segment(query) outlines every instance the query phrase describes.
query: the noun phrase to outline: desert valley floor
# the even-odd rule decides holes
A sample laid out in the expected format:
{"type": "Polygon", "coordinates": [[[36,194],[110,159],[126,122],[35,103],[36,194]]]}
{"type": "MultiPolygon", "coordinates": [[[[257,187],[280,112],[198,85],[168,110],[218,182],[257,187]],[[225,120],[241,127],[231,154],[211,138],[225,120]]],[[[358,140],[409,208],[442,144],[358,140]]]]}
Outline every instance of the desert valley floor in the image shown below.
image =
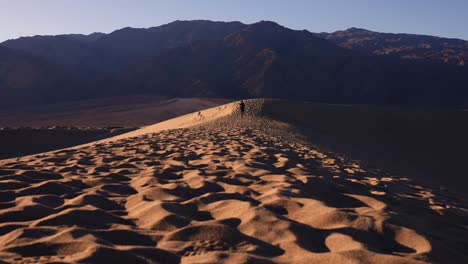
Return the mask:
{"type": "MultiPolygon", "coordinates": [[[[397,177],[379,169],[369,168],[334,153],[323,151],[306,141],[288,124],[255,115],[238,116],[235,103],[195,113],[112,138],[76,147],[19,158],[0,161],[0,262],[15,263],[302,263],[466,263],[468,242],[466,198],[461,195],[415,182],[407,178],[397,177]]],[[[257,109],[259,102],[253,101],[251,109],[257,109]]]]}

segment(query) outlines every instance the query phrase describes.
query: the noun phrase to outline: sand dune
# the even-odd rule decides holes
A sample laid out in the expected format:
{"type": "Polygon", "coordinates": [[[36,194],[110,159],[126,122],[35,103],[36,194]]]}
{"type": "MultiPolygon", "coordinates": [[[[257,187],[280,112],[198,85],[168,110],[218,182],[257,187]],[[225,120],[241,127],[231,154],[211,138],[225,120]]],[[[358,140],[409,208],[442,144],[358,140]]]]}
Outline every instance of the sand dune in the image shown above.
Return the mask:
{"type": "Polygon", "coordinates": [[[428,262],[466,263],[467,229],[466,200],[452,193],[418,184],[407,178],[400,178],[378,169],[370,169],[336,154],[317,149],[291,125],[261,116],[265,103],[261,100],[247,101],[248,115],[240,118],[236,112],[236,104],[231,104],[191,114],[110,139],[78,147],[0,162],[0,259],[7,262],[26,263],[72,262],[87,263],[422,263],[428,262]]]}
{"type": "Polygon", "coordinates": [[[39,106],[18,110],[0,110],[0,159],[28,155],[73,146],[106,138],[158,122],[196,111],[227,103],[233,100],[210,98],[172,98],[140,95],[136,96],[114,97],[79,101],[39,106]]]}
{"type": "Polygon", "coordinates": [[[231,102],[232,100],[227,99],[207,98],[172,98],[148,95],[133,95],[129,96],[113,97],[96,99],[82,100],[70,102],[38,106],[32,106],[28,108],[0,110],[0,127],[36,127],[59,126],[92,127],[106,127],[110,126],[127,127],[139,127],[149,125],[185,114],[213,107],[231,102]]]}

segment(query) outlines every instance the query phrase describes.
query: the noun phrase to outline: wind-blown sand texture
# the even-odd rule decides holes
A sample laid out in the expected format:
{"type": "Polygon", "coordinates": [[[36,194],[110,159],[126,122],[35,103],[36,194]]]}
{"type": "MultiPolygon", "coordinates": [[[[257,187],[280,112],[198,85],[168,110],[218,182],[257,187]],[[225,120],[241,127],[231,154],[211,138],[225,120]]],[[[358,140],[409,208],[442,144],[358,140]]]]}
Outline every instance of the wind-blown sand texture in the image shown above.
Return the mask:
{"type": "Polygon", "coordinates": [[[5,160],[0,168],[0,259],[6,262],[29,263],[65,262],[94,263],[368,263],[466,263],[467,231],[466,200],[449,192],[429,188],[405,178],[395,177],[377,169],[367,169],[334,153],[322,152],[309,143],[289,125],[261,116],[263,104],[270,101],[254,100],[246,102],[249,115],[239,118],[235,103],[189,115],[134,132],[84,146],[26,157],[19,160],[5,160]]]}

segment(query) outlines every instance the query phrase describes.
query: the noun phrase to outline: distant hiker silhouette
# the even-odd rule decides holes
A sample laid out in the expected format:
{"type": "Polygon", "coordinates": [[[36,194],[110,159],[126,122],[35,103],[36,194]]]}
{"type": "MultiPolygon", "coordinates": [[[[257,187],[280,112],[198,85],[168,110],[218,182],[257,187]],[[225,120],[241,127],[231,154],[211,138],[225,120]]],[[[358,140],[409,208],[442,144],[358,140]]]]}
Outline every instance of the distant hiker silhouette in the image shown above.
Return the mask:
{"type": "Polygon", "coordinates": [[[239,104],[240,114],[242,118],[245,112],[245,105],[243,101],[242,100],[239,104]]]}

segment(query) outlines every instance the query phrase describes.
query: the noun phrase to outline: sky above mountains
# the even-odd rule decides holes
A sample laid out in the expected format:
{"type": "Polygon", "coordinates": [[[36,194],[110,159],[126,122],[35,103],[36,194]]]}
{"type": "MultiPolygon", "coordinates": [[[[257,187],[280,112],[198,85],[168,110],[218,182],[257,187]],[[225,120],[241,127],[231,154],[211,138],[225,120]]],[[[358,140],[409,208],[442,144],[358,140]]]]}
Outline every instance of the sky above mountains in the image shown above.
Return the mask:
{"type": "Polygon", "coordinates": [[[123,27],[147,27],[156,26],[178,20],[205,19],[219,21],[240,21],[246,23],[252,23],[262,20],[271,20],[294,29],[306,29],[313,32],[329,32],[354,27],[359,27],[381,32],[414,33],[468,39],[468,17],[465,12],[468,8],[468,1],[464,0],[345,0],[297,0],[291,1],[269,0],[240,0],[232,1],[206,0],[189,1],[175,0],[168,1],[152,0],[36,0],[0,0],[0,41],[22,36],[41,35],[52,35],[68,33],[82,33],[87,34],[98,31],[107,33],[123,27]]]}

